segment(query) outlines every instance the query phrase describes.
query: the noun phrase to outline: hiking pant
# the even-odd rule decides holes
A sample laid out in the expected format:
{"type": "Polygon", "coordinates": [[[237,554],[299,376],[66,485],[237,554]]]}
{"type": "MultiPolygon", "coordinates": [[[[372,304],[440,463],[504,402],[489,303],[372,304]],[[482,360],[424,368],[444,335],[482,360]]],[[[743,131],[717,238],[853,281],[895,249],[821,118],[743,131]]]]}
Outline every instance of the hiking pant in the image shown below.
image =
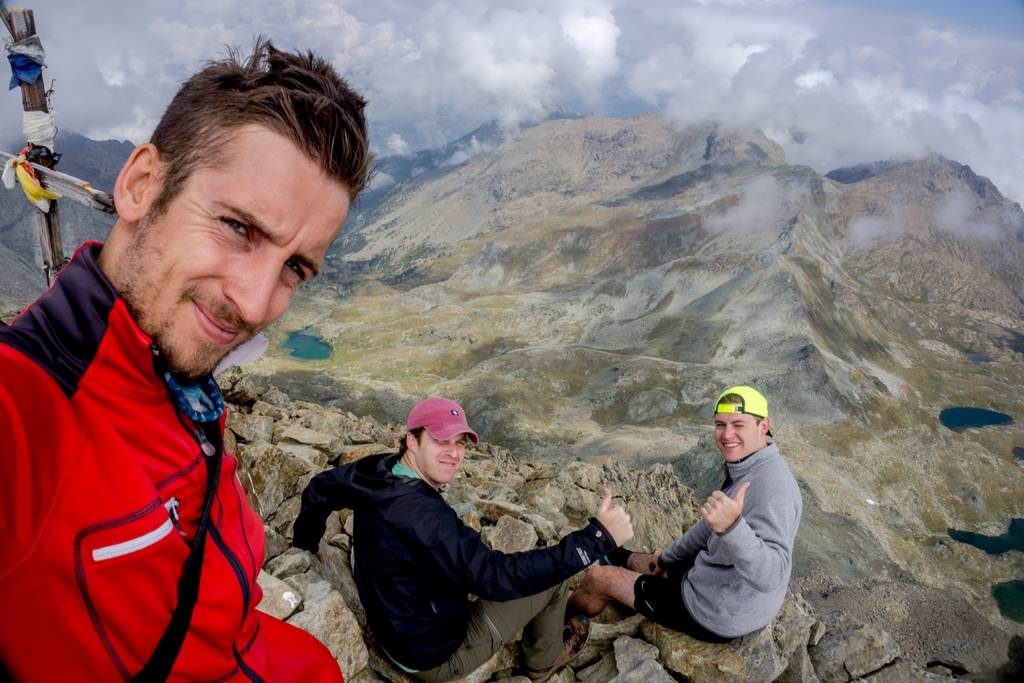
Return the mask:
{"type": "Polygon", "coordinates": [[[432,683],[447,681],[464,676],[489,660],[498,649],[523,628],[524,667],[531,669],[542,669],[551,665],[563,650],[563,632],[566,608],[569,596],[568,582],[564,582],[538,594],[504,602],[485,600],[477,600],[471,608],[465,640],[447,661],[432,669],[411,674],[420,679],[432,683]]]}

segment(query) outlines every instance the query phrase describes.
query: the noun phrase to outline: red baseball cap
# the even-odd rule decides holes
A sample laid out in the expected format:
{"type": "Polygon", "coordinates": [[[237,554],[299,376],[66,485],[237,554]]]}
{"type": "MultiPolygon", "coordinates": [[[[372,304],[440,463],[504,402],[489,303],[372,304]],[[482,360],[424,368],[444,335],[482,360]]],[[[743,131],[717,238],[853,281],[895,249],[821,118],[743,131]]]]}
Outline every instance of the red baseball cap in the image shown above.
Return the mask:
{"type": "Polygon", "coordinates": [[[435,440],[445,441],[460,434],[466,434],[475,443],[479,442],[478,436],[468,425],[464,411],[458,403],[442,397],[432,396],[416,404],[409,414],[406,427],[410,431],[417,428],[424,427],[435,440]]]}

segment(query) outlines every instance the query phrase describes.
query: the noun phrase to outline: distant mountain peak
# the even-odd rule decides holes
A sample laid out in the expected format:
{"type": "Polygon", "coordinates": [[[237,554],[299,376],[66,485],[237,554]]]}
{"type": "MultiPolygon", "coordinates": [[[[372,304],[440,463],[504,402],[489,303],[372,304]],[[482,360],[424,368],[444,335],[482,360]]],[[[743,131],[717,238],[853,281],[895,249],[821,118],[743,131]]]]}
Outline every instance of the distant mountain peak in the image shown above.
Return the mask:
{"type": "Polygon", "coordinates": [[[969,166],[950,159],[940,154],[932,153],[920,159],[906,160],[890,160],[876,161],[835,169],[825,174],[828,178],[843,184],[855,184],[892,173],[898,173],[924,178],[945,177],[961,181],[968,189],[982,199],[998,203],[1003,202],[1005,198],[988,178],[977,174],[969,166]]]}

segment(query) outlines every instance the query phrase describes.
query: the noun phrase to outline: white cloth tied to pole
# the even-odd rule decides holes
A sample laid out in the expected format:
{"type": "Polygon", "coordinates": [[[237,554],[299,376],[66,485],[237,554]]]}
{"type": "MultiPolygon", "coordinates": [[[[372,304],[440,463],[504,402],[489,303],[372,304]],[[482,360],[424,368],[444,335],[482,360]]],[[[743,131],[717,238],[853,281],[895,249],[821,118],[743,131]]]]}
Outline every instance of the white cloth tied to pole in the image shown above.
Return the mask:
{"type": "Polygon", "coordinates": [[[47,112],[35,111],[24,111],[23,116],[23,131],[26,141],[36,146],[46,146],[52,153],[54,150],[54,142],[57,131],[53,115],[47,112]]]}
{"type": "Polygon", "coordinates": [[[14,189],[17,183],[15,167],[14,163],[8,162],[4,164],[2,175],[0,178],[5,188],[9,190],[14,189]]]}
{"type": "Polygon", "coordinates": [[[27,56],[41,66],[46,66],[45,61],[45,52],[38,34],[34,34],[21,40],[7,43],[6,48],[9,53],[27,56]]]}

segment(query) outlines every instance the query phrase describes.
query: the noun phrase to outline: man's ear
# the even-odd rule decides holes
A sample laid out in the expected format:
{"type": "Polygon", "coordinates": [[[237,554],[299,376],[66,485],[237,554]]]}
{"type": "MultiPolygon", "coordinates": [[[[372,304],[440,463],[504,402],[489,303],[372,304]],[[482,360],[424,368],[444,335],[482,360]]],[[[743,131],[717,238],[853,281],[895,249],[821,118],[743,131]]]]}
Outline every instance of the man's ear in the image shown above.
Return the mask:
{"type": "Polygon", "coordinates": [[[163,183],[163,165],[156,147],[149,142],[135,148],[122,168],[117,178],[114,188],[114,198],[118,217],[130,223],[137,223],[147,212],[161,191],[163,183]]]}
{"type": "Polygon", "coordinates": [[[407,451],[414,451],[419,446],[419,442],[414,434],[407,432],[406,435],[406,447],[407,451]]]}
{"type": "Polygon", "coordinates": [[[759,424],[760,432],[763,435],[767,435],[767,432],[771,431],[771,426],[770,419],[766,417],[767,418],[763,418],[759,424]]]}

